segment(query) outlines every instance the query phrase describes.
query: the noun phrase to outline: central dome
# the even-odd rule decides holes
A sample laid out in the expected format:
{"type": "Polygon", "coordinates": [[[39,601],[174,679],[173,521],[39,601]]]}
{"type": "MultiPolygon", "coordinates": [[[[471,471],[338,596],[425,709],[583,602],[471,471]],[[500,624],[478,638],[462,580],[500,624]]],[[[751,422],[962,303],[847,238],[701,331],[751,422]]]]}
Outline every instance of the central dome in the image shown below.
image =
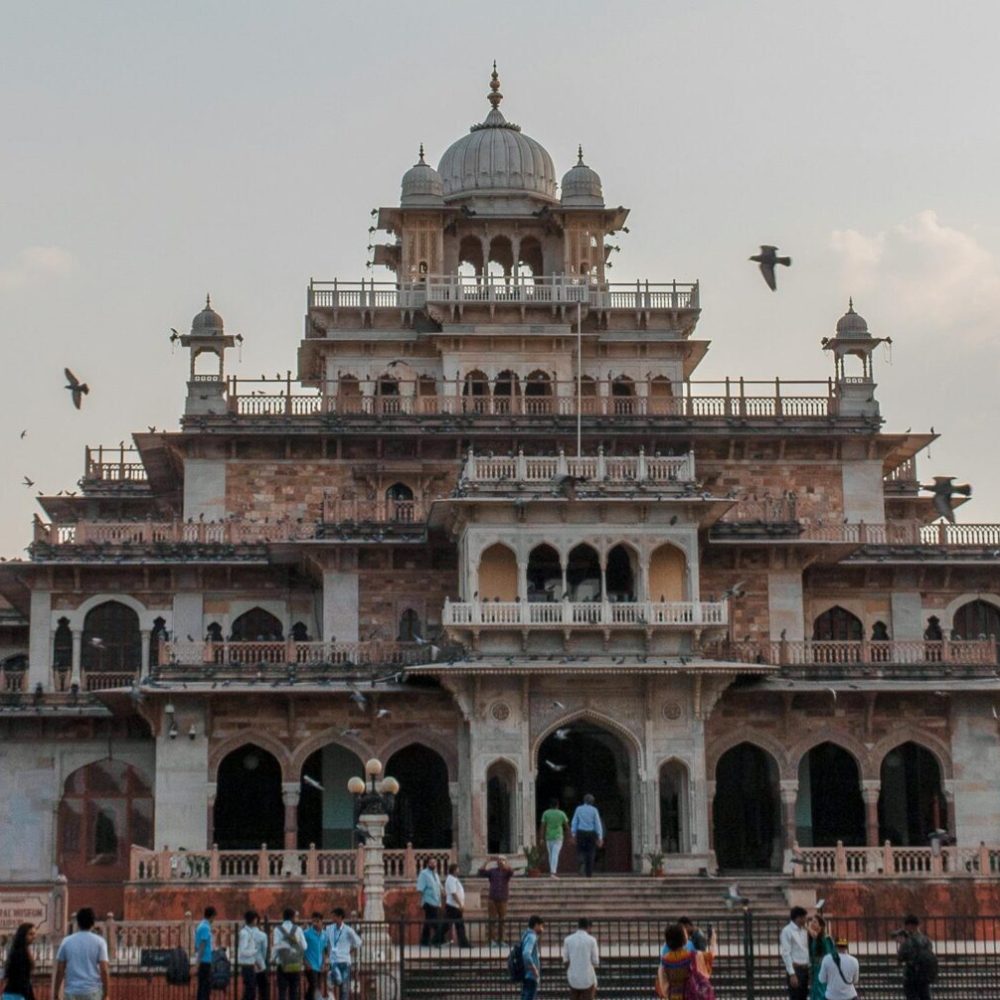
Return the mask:
{"type": "Polygon", "coordinates": [[[444,200],[448,202],[475,195],[527,195],[535,199],[556,203],[556,174],[551,156],[540,143],[522,133],[520,127],[507,121],[498,108],[503,96],[499,91],[499,78],[494,64],[488,99],[492,107],[484,122],[471,127],[470,133],[453,143],[443,154],[438,169],[443,185],[444,200]]]}

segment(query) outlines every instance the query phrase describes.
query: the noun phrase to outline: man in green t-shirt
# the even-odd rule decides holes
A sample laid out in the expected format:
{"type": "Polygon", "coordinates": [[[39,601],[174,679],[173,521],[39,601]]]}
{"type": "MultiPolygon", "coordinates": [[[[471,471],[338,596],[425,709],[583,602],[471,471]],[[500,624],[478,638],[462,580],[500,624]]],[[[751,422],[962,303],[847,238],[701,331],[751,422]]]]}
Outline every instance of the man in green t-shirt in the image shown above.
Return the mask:
{"type": "Polygon", "coordinates": [[[540,821],[539,839],[545,841],[548,855],[551,878],[557,878],[557,873],[560,854],[564,839],[569,833],[569,818],[559,807],[559,800],[554,798],[549,801],[549,808],[543,812],[540,821]]]}

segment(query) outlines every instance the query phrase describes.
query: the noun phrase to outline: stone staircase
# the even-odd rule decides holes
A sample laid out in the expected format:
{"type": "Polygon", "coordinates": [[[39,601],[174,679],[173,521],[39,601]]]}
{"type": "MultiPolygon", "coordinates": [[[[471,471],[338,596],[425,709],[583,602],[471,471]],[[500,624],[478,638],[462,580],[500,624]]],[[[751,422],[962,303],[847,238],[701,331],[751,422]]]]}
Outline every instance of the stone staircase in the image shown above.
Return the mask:
{"type": "MultiPolygon", "coordinates": [[[[544,917],[566,919],[587,916],[593,919],[629,919],[642,918],[669,921],[683,915],[703,919],[727,912],[723,898],[732,882],[738,882],[741,893],[750,898],[754,914],[773,916],[787,916],[788,906],[784,890],[788,879],[782,875],[755,875],[729,877],[671,876],[659,878],[637,875],[599,875],[589,879],[574,876],[546,877],[516,877],[511,884],[508,918],[520,921],[535,913],[544,917]]],[[[478,879],[468,878],[465,891],[480,888],[478,879]]],[[[485,916],[486,891],[483,887],[481,916],[485,916]]],[[[481,915],[470,911],[467,915],[472,919],[481,915]]]]}

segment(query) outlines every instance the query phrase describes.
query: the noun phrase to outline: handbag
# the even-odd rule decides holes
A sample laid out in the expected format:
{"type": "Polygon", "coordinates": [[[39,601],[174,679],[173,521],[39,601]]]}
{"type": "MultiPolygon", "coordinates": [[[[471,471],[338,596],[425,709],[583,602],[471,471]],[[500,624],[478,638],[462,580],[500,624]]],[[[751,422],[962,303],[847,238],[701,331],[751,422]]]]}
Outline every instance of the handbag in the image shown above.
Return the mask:
{"type": "Polygon", "coordinates": [[[684,1000],[717,1000],[709,978],[693,963],[684,987],[684,1000]]]}

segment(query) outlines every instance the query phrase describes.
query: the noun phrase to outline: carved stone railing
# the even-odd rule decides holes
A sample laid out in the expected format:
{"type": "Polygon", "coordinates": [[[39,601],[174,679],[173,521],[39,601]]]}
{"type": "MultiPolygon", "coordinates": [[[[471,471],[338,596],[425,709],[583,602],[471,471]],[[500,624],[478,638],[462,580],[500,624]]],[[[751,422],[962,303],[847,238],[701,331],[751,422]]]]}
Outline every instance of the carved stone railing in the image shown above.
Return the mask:
{"type": "MultiPolygon", "coordinates": [[[[297,850],[275,850],[261,844],[260,849],[220,850],[215,846],[207,850],[166,849],[157,851],[132,845],[130,855],[130,882],[136,884],[233,882],[238,883],[297,880],[330,883],[353,884],[360,880],[364,862],[364,848],[336,850],[311,847],[297,850]]],[[[448,865],[458,859],[455,848],[415,849],[409,844],[405,849],[384,850],[383,859],[386,878],[413,881],[427,858],[436,858],[440,870],[447,871],[448,865]]]]}
{"type": "Polygon", "coordinates": [[[555,602],[445,602],[442,622],[445,626],[462,627],[522,627],[535,628],[605,626],[621,626],[676,629],[724,626],[728,623],[728,602],[573,602],[569,601],[555,602]]]}
{"type": "Polygon", "coordinates": [[[259,544],[312,538],[316,531],[316,523],[287,521],[263,522],[232,519],[221,521],[144,520],[124,521],[81,521],[69,523],[45,523],[36,517],[34,524],[34,542],[52,546],[77,545],[109,545],[114,546],[172,544],[220,545],[225,544],[259,544]]]}
{"type": "Polygon", "coordinates": [[[387,641],[337,642],[282,640],[266,641],[172,641],[160,643],[159,667],[178,665],[248,668],[270,665],[313,667],[335,669],[357,666],[403,666],[431,659],[430,646],[424,643],[387,641]]]}
{"type": "Polygon", "coordinates": [[[85,448],[85,468],[84,479],[89,481],[110,482],[144,482],[149,478],[136,448],[121,445],[113,447],[98,446],[85,448]]]}
{"type": "Polygon", "coordinates": [[[821,878],[862,879],[875,878],[934,878],[964,876],[996,878],[1000,873],[1000,846],[982,844],[973,847],[957,846],[924,847],[896,846],[887,841],[882,847],[845,847],[841,841],[835,847],[794,847],[790,861],[792,875],[796,878],[816,879],[821,878]]]}
{"type": "Polygon", "coordinates": [[[606,456],[601,448],[596,456],[566,456],[563,452],[550,456],[526,456],[520,451],[515,455],[508,456],[476,455],[470,449],[464,468],[464,479],[470,483],[531,482],[549,482],[560,476],[571,476],[581,480],[616,484],[690,482],[695,479],[695,460],[693,452],[678,456],[647,455],[642,448],[637,456],[606,456]]]}
{"type": "Polygon", "coordinates": [[[746,663],[759,663],[795,667],[834,666],[850,667],[933,666],[939,664],[969,666],[992,666],[997,664],[997,643],[988,639],[969,640],[864,640],[854,641],[814,640],[791,641],[787,640],[768,640],[728,643],[708,648],[713,655],[746,663]]]}
{"type": "Polygon", "coordinates": [[[382,525],[398,525],[421,524],[427,520],[427,507],[422,501],[416,500],[392,499],[383,497],[373,498],[343,498],[327,495],[323,502],[323,522],[327,524],[362,523],[382,525]]]}
{"type": "Polygon", "coordinates": [[[0,664],[0,692],[14,693],[27,691],[27,676],[28,672],[25,666],[17,667],[6,667],[0,664]]]}

